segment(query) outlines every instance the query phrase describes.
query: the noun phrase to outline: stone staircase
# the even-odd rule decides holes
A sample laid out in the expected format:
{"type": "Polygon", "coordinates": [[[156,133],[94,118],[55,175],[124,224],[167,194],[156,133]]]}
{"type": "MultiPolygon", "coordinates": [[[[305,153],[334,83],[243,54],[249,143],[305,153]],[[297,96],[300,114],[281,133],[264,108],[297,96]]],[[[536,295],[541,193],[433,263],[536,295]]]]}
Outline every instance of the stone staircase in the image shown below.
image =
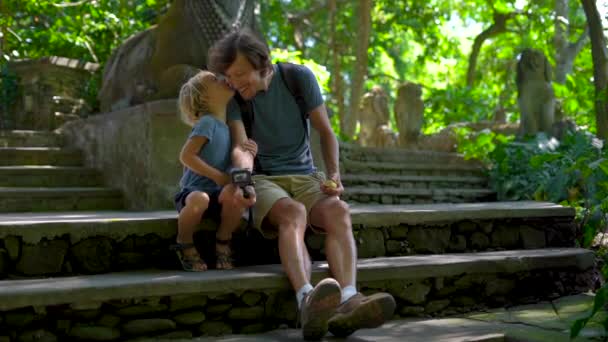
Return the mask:
{"type": "MultiPolygon", "coordinates": [[[[114,197],[102,197],[101,174],[84,167],[79,152],[63,147],[61,137],[51,133],[13,132],[0,134],[1,162],[0,217],[0,341],[131,340],[143,337],[158,339],[185,338],[202,335],[245,334],[295,326],[296,315],[294,295],[279,265],[275,241],[265,241],[253,233],[235,236],[234,246],[240,266],[233,270],[190,273],[180,271],[175,257],[166,247],[175,240],[176,214],[173,210],[148,212],[124,211],[119,191],[108,190],[114,197]],[[37,150],[28,157],[28,149],[37,150]]],[[[574,210],[551,203],[535,202],[501,202],[441,203],[440,191],[405,196],[414,204],[374,204],[349,198],[358,253],[358,287],[362,292],[389,291],[397,300],[396,317],[437,317],[478,310],[553,299],[591,289],[595,281],[594,256],[591,251],[574,247],[574,210]]],[[[456,155],[419,156],[388,151],[385,155],[343,146],[344,181],[347,187],[370,189],[369,182],[377,182],[379,193],[411,181],[413,189],[486,189],[479,166],[462,160],[456,155]],[[398,165],[417,165],[419,173],[379,177],[377,173],[355,172],[350,163],[382,165],[378,170],[399,170],[398,165]],[[448,168],[422,168],[422,162],[451,164],[458,173],[450,174],[448,168]]],[[[313,268],[314,282],[328,275],[323,235],[307,235],[306,242],[315,261],[313,268]]],[[[213,233],[213,224],[204,222],[196,239],[208,263],[213,264],[209,235],[213,233]]]]}
{"type": "Polygon", "coordinates": [[[97,171],[84,167],[84,161],[83,156],[79,150],[65,147],[61,136],[50,132],[32,131],[12,131],[8,132],[0,132],[0,187],[0,212],[32,212],[65,210],[108,210],[125,208],[120,191],[103,186],[101,174],[97,171]]]}
{"type": "Polygon", "coordinates": [[[487,201],[495,200],[495,193],[489,189],[484,168],[478,163],[474,161],[466,161],[459,154],[427,151],[409,151],[401,149],[386,149],[363,147],[341,143],[341,172],[346,191],[343,198],[351,203],[404,204],[447,203],[461,203],[487,201]]]}

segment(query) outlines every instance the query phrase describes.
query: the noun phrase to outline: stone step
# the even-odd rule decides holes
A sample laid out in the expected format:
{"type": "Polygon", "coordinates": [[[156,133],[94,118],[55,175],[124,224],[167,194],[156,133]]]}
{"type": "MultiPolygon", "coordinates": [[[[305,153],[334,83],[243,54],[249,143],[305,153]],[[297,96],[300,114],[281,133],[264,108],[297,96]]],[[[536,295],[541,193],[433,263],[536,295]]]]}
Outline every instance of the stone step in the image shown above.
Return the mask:
{"type": "Polygon", "coordinates": [[[364,185],[368,187],[378,187],[419,188],[426,188],[430,189],[443,188],[487,188],[488,183],[487,178],[471,176],[467,177],[457,176],[417,176],[395,175],[365,174],[346,174],[341,176],[342,183],[346,186],[364,185]]]}
{"type": "Polygon", "coordinates": [[[471,176],[478,177],[483,177],[485,173],[484,169],[480,166],[471,164],[457,164],[424,162],[406,163],[382,162],[363,162],[346,159],[342,159],[340,164],[341,170],[341,174],[367,174],[372,173],[384,175],[424,176],[452,176],[467,177],[471,176]]]}
{"type": "Polygon", "coordinates": [[[73,149],[67,149],[55,147],[0,147],[0,166],[14,166],[37,165],[73,166],[81,166],[83,163],[82,155],[80,151],[73,149]]]}
{"type": "Polygon", "coordinates": [[[60,147],[64,145],[64,140],[62,135],[51,131],[40,131],[18,130],[14,130],[10,131],[0,131],[0,147],[60,147]]]}
{"type": "Polygon", "coordinates": [[[55,211],[80,210],[113,210],[125,208],[120,191],[114,189],[99,187],[70,187],[66,188],[0,187],[0,212],[22,212],[55,211]]]}
{"type": "MultiPolygon", "coordinates": [[[[0,331],[10,336],[22,336],[36,332],[40,335],[54,336],[59,340],[106,336],[116,339],[136,338],[142,336],[153,337],[170,333],[188,337],[206,335],[240,334],[272,330],[282,325],[295,327],[297,311],[293,292],[280,265],[260,265],[225,271],[210,271],[198,273],[154,270],[32,280],[0,280],[0,331]]],[[[397,305],[394,317],[429,316],[440,316],[473,311],[483,308],[502,307],[545,300],[587,291],[592,287],[594,267],[594,252],[573,247],[546,249],[365,259],[358,260],[357,284],[360,291],[367,294],[383,291],[393,294],[397,305]]],[[[313,267],[313,284],[330,274],[326,263],[316,263],[313,267]]]]}
{"type": "Polygon", "coordinates": [[[491,201],[496,199],[495,192],[491,190],[479,188],[475,189],[461,188],[441,188],[437,189],[415,188],[380,187],[356,186],[346,187],[342,198],[348,202],[361,203],[402,204],[445,203],[459,203],[491,201]]]}
{"type": "MultiPolygon", "coordinates": [[[[480,310],[475,312],[439,318],[407,318],[395,319],[376,329],[363,329],[356,332],[348,339],[360,342],[403,342],[427,342],[431,341],[452,342],[500,342],[515,341],[538,342],[563,341],[582,342],[599,341],[605,339],[608,334],[603,328],[602,323],[608,312],[604,307],[591,319],[575,340],[570,339],[570,329],[573,322],[592,310],[595,296],[591,293],[586,293],[562,297],[538,304],[522,305],[491,310],[480,310]]],[[[217,337],[200,337],[191,341],[202,342],[224,342],[297,341],[302,338],[302,331],[298,329],[278,329],[258,334],[234,334],[217,337]]],[[[326,341],[333,341],[328,333],[326,341]]]]}
{"type": "MultiPolygon", "coordinates": [[[[574,246],[576,228],[573,209],[547,202],[491,202],[487,203],[410,205],[353,205],[351,209],[353,228],[359,256],[365,258],[422,254],[462,253],[480,251],[574,246]]],[[[5,275],[36,277],[61,274],[104,273],[113,271],[152,268],[179,268],[175,255],[167,247],[174,243],[177,230],[176,211],[141,212],[113,211],[0,214],[0,278],[5,275]]],[[[263,239],[254,231],[248,235],[241,233],[234,236],[234,249],[238,264],[278,263],[277,241],[263,239]]],[[[216,227],[206,220],[201,227],[200,237],[196,241],[205,260],[213,266],[213,236],[216,227]]],[[[314,260],[325,260],[324,235],[308,234],[305,241],[314,260]]]]}
{"type": "Polygon", "coordinates": [[[96,170],[82,167],[60,166],[0,166],[0,187],[68,187],[75,186],[86,187],[102,185],[103,181],[100,173],[96,170]]]}
{"type": "Polygon", "coordinates": [[[417,162],[434,163],[455,164],[480,165],[478,161],[472,160],[465,160],[462,154],[455,153],[432,151],[409,150],[400,148],[391,148],[363,147],[351,144],[340,142],[340,156],[347,159],[365,162],[389,162],[408,163],[417,162]]]}

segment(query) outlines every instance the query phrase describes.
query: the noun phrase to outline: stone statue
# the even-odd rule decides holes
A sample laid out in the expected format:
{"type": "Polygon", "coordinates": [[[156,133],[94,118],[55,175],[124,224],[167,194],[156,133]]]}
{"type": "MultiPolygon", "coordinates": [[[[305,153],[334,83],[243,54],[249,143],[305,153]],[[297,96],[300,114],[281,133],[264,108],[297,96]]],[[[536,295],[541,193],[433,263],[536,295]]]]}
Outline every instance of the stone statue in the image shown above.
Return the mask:
{"type": "Polygon", "coordinates": [[[388,126],[390,113],[388,107],[388,97],[382,88],[378,86],[374,86],[371,91],[363,95],[361,102],[360,114],[359,121],[360,125],[359,142],[361,146],[371,146],[384,147],[391,140],[381,136],[392,132],[388,126]]]}
{"type": "Polygon", "coordinates": [[[422,93],[422,89],[420,85],[412,82],[406,82],[400,85],[397,92],[397,96],[394,107],[395,118],[399,132],[399,145],[403,147],[415,145],[418,139],[423,122],[424,104],[421,97],[422,93]]]}
{"type": "Polygon", "coordinates": [[[520,125],[519,136],[532,135],[538,132],[544,132],[548,134],[552,134],[552,126],[554,121],[555,109],[555,97],[551,81],[551,66],[544,54],[540,51],[532,49],[525,49],[521,54],[517,64],[516,83],[518,90],[518,103],[520,110],[520,125]]]}
{"type": "Polygon", "coordinates": [[[115,110],[152,100],[177,97],[182,84],[199,70],[206,68],[208,50],[215,41],[234,28],[250,27],[256,33],[254,13],[255,0],[174,0],[168,11],[156,26],[128,38],[111,56],[104,68],[102,88],[99,93],[101,112],[115,110]]]}

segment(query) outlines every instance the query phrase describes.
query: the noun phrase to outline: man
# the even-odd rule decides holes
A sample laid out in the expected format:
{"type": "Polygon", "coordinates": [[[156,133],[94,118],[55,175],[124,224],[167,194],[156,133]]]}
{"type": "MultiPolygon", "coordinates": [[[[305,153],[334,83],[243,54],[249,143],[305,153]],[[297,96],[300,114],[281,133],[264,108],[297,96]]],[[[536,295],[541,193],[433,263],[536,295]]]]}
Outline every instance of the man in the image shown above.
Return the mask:
{"type": "MultiPolygon", "coordinates": [[[[336,336],[346,337],[358,329],[378,327],[393,315],[396,303],[389,293],[378,293],[368,297],[356,291],[356,250],[348,205],[338,198],[344,190],[340,179],[338,162],[339,148],[337,140],[331,127],[316,78],[309,69],[303,66],[295,66],[295,72],[304,102],[303,106],[311,126],[319,132],[327,177],[314,169],[307,128],[303,123],[300,107],[280,75],[278,66],[271,64],[268,47],[260,38],[247,31],[237,31],[224,37],[211,48],[209,54],[209,70],[224,75],[243,100],[251,101],[253,107],[250,134],[258,149],[255,172],[257,201],[254,207],[253,224],[266,238],[278,237],[279,252],[282,265],[296,293],[304,339],[320,339],[329,331],[336,336]],[[305,231],[308,225],[314,230],[326,234],[325,249],[330,270],[334,278],[323,279],[314,289],[311,284],[311,261],[304,241],[305,231]]],[[[234,147],[245,143],[248,139],[240,107],[234,100],[228,106],[227,119],[234,147]]],[[[253,168],[255,158],[240,156],[233,159],[234,166],[253,168]]]]}

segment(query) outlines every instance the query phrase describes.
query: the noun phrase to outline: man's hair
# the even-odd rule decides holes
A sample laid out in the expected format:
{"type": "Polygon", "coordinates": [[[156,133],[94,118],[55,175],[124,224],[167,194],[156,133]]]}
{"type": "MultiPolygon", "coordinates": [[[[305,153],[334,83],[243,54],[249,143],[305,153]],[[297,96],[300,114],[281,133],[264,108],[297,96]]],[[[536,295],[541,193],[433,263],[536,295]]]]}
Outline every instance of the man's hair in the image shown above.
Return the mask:
{"type": "Polygon", "coordinates": [[[269,49],[264,41],[249,29],[242,29],[228,34],[218,41],[210,48],[208,58],[208,69],[217,74],[224,74],[227,69],[233,64],[237,57],[237,53],[241,53],[256,70],[262,71],[262,75],[266,75],[267,72],[271,70],[272,66],[269,49]]]}
{"type": "Polygon", "coordinates": [[[208,101],[208,97],[206,96],[207,86],[206,82],[204,82],[204,76],[210,72],[206,71],[201,71],[192,77],[182,86],[180,90],[178,104],[182,121],[190,126],[194,126],[201,116],[210,112],[208,101]]]}

